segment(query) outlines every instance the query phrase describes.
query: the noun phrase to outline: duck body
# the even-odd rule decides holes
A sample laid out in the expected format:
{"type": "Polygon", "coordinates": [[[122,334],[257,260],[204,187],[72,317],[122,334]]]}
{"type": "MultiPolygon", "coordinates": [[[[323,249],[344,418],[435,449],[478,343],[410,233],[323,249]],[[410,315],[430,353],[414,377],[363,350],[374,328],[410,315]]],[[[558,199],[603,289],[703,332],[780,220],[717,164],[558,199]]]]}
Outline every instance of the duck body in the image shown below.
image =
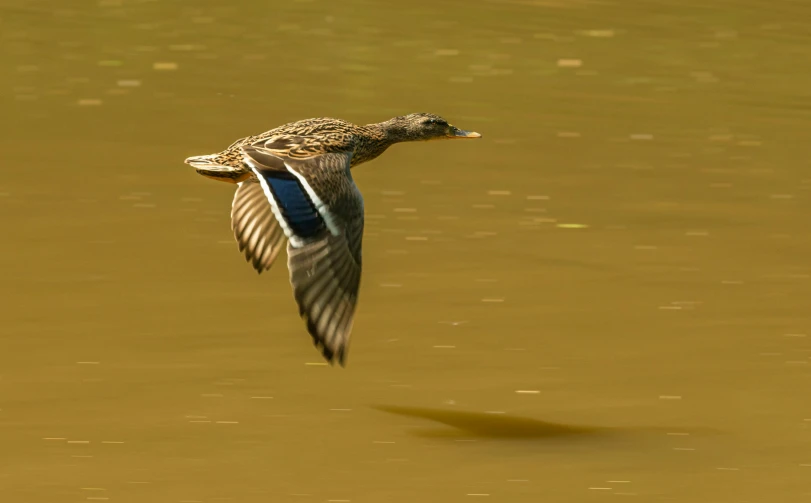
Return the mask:
{"type": "Polygon", "coordinates": [[[240,250],[258,273],[270,269],[286,240],[291,287],[309,333],[327,361],[344,365],[359,291],[364,214],[363,199],[351,175],[350,168],[376,158],[394,143],[445,138],[478,138],[480,134],[457,129],[442,118],[432,114],[410,114],[379,123],[360,126],[340,119],[317,118],[288,123],[260,134],[239,139],[219,153],[186,158],[185,162],[205,177],[238,185],[232,204],[231,219],[232,229],[240,250]]]}
{"type": "Polygon", "coordinates": [[[352,152],[351,167],[372,160],[380,155],[391,145],[396,142],[396,137],[388,136],[379,124],[360,126],[341,119],[331,118],[311,118],[286,124],[260,134],[239,139],[221,153],[187,158],[186,163],[192,165],[198,173],[209,178],[230,183],[238,183],[252,176],[252,171],[243,161],[242,146],[261,146],[261,148],[273,150],[285,156],[296,158],[306,158],[325,153],[352,152]]]}

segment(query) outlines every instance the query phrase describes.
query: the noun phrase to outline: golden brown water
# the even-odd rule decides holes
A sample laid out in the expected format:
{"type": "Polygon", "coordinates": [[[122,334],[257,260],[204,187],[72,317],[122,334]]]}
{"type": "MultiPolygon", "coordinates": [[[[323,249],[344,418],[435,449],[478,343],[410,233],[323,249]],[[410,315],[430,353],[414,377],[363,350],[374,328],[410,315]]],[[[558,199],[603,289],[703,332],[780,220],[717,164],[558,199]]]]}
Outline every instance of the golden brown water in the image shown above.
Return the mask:
{"type": "Polygon", "coordinates": [[[584,502],[605,500],[703,502],[800,502],[811,497],[811,176],[808,2],[663,0],[589,1],[252,2],[111,0],[76,2],[0,2],[2,170],[0,181],[0,310],[0,502],[79,502],[584,502]],[[427,110],[485,135],[482,141],[400,145],[355,172],[367,210],[362,293],[347,369],[322,366],[297,315],[283,264],[258,277],[237,251],[228,226],[232,187],[206,180],[181,162],[186,156],[217,151],[237,138],[310,116],[335,116],[362,123],[427,110]]]}

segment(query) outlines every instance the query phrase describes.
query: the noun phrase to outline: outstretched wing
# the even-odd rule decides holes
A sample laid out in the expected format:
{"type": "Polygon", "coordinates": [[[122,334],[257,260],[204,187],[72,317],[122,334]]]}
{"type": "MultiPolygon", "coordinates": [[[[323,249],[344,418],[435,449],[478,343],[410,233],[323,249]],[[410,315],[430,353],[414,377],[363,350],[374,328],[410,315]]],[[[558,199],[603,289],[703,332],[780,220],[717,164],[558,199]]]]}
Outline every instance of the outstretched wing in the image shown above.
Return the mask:
{"type": "Polygon", "coordinates": [[[240,250],[258,273],[270,269],[284,243],[285,237],[273,214],[271,205],[268,201],[258,179],[250,178],[239,183],[233,199],[231,215],[232,229],[240,250]]]}
{"type": "Polygon", "coordinates": [[[277,220],[288,238],[288,264],[294,296],[299,306],[299,310],[316,345],[328,361],[345,364],[360,284],[362,238],[364,222],[363,199],[349,173],[351,154],[346,152],[322,154],[303,159],[286,157],[259,147],[245,146],[243,150],[246,164],[255,172],[277,220]]]}

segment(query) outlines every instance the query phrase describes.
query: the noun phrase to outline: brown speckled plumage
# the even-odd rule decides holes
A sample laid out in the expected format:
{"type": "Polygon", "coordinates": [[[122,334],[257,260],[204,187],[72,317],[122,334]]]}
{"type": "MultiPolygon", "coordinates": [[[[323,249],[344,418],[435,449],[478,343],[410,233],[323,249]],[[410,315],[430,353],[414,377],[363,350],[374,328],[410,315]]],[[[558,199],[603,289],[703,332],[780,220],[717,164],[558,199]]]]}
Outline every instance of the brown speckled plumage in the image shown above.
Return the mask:
{"type": "Polygon", "coordinates": [[[240,250],[258,272],[270,269],[286,238],[290,280],[299,309],[315,344],[330,363],[336,360],[344,366],[360,283],[362,238],[364,222],[363,199],[352,178],[350,168],[376,158],[394,143],[449,138],[478,138],[480,134],[460,130],[433,114],[420,113],[397,117],[384,122],[361,126],[334,118],[314,118],[286,124],[258,135],[242,138],[217,154],[191,157],[185,160],[201,175],[217,180],[239,184],[232,205],[232,228],[240,250]]]}

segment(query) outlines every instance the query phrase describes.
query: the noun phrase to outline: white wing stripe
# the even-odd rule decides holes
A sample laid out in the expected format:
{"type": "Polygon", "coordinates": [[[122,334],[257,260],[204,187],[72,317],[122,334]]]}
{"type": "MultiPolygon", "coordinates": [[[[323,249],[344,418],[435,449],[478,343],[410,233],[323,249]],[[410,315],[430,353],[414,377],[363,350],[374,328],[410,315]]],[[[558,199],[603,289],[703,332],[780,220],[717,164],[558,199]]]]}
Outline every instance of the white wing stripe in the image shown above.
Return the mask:
{"type": "Polygon", "coordinates": [[[310,186],[305,177],[300,174],[286,163],[285,164],[286,169],[297,178],[304,188],[317,210],[324,220],[328,228],[333,236],[337,236],[341,234],[341,229],[337,224],[328,206],[320,198],[310,186]]]}
{"type": "Polygon", "coordinates": [[[292,246],[297,248],[302,246],[303,242],[293,231],[279,209],[278,203],[275,199],[266,181],[261,173],[252,161],[248,156],[243,156],[245,162],[256,175],[266,197],[271,204],[271,208],[274,215],[279,223],[292,246]]]}

